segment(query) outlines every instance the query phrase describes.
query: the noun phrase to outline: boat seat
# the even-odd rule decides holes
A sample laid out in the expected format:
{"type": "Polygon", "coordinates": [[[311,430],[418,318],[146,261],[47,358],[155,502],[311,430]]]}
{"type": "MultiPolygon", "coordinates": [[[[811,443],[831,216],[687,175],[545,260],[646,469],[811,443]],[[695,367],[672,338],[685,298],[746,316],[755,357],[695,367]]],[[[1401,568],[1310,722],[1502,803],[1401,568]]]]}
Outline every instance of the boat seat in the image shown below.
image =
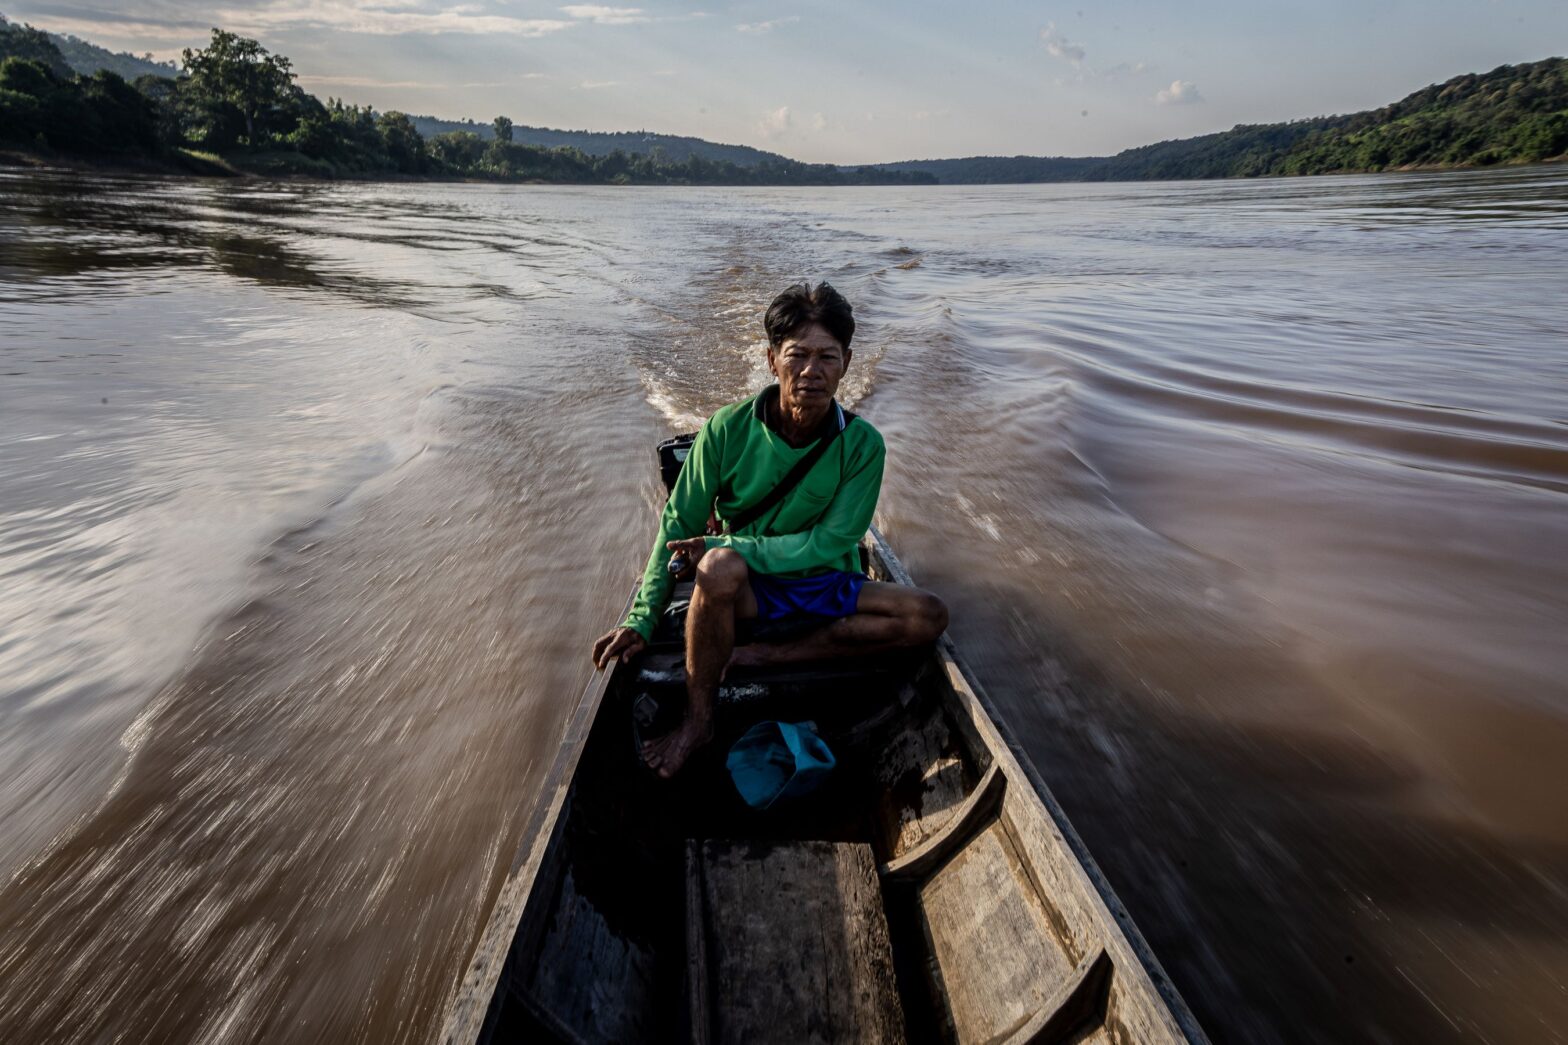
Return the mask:
{"type": "Polygon", "coordinates": [[[906,1035],[875,860],[868,845],[819,841],[777,842],[708,840],[687,842],[687,919],[691,1038],[696,1043],[767,1042],[902,1042],[906,1035]]]}

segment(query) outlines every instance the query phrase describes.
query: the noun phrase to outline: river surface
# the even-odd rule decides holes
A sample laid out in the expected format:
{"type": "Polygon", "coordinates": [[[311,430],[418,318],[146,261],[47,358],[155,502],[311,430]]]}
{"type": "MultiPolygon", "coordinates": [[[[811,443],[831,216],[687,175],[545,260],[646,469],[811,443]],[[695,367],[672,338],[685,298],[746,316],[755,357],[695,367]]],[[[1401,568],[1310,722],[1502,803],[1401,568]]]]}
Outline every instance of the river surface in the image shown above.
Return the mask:
{"type": "Polygon", "coordinates": [[[1509,172],[1124,185],[766,190],[232,183],[0,172],[0,1041],[424,1041],[433,1034],[503,877],[570,708],[587,679],[589,642],[611,624],[646,556],[659,500],[651,444],[764,383],[761,309],[788,281],[826,277],[853,300],[860,325],[844,398],[885,433],[890,451],[879,522],[917,579],[950,603],[954,635],[1200,1019],[1218,1042],[1565,1042],[1568,1010],[1568,167],[1509,172]]]}

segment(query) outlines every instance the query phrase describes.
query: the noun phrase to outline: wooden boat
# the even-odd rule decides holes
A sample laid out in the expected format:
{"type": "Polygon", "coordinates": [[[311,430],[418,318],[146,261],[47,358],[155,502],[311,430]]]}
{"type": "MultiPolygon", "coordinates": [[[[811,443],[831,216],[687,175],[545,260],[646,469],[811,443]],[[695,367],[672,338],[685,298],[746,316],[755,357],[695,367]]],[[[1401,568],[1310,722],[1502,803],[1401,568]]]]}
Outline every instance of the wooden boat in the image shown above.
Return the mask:
{"type": "MultiPolygon", "coordinates": [[[[671,613],[644,656],[595,676],[573,714],[542,797],[443,1027],[445,1042],[1034,1042],[1137,1043],[1202,1042],[1207,1040],[1033,767],[1002,727],[949,639],[921,652],[731,675],[719,693],[716,740],[672,782],[654,779],[635,757],[632,722],[654,702],[678,717],[685,696],[679,623],[671,613]],[[755,812],[741,801],[723,766],[725,750],[749,724],[768,719],[815,722],[839,760],[827,786],[786,808],[755,812]]],[[[911,582],[875,529],[861,546],[868,573],[877,580],[911,582]]]]}

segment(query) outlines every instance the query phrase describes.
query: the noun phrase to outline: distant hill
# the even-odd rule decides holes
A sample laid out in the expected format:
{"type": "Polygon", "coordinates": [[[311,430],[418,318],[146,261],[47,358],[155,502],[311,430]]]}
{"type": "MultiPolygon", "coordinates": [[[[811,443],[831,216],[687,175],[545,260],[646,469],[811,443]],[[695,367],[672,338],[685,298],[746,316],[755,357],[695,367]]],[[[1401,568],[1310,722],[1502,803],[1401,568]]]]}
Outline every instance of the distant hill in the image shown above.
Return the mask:
{"type": "Polygon", "coordinates": [[[12,24],[0,14],[0,61],[13,57],[41,62],[56,77],[70,77],[72,70],[51,38],[49,34],[26,25],[12,24]]]}
{"type": "Polygon", "coordinates": [[[171,77],[178,75],[179,67],[173,62],[161,62],[154,60],[150,54],[139,56],[124,52],[112,52],[74,36],[50,33],[50,37],[73,70],[80,75],[90,75],[100,70],[111,71],[128,80],[144,75],[171,77]]]}
{"type": "MultiPolygon", "coordinates": [[[[786,157],[750,147],[715,143],[698,138],[660,134],[646,131],[624,132],[596,132],[584,130],[564,130],[514,125],[512,142],[549,148],[573,147],[590,156],[606,156],[617,149],[627,154],[651,154],[654,148],[659,148],[670,163],[681,163],[694,156],[708,161],[729,163],[742,167],[755,167],[771,161],[786,161],[786,157]]],[[[455,121],[426,116],[411,116],[415,127],[425,138],[444,133],[465,131],[477,134],[485,141],[494,137],[491,124],[468,120],[455,121]]]]}
{"type": "Polygon", "coordinates": [[[0,15],[0,52],[0,57],[18,54],[23,57],[38,57],[59,76],[68,76],[73,73],[89,76],[100,70],[109,70],[128,80],[147,74],[168,77],[175,76],[179,70],[173,62],[155,62],[150,54],[139,57],[128,53],[116,53],[73,36],[52,33],[8,22],[4,15],[0,15]],[[36,54],[19,52],[6,44],[21,34],[32,34],[48,40],[59,54],[62,65],[36,54]]]}
{"type": "Polygon", "coordinates": [[[1419,90],[1390,106],[1359,113],[1261,125],[1239,125],[1229,131],[1132,148],[1110,157],[1060,158],[1020,156],[908,161],[874,165],[887,170],[930,173],[941,182],[954,184],[1212,178],[1380,171],[1408,167],[1482,166],[1543,161],[1568,155],[1568,59],[1557,57],[1529,64],[1501,66],[1488,73],[1463,75],[1419,90]]]}
{"type": "Polygon", "coordinates": [[[982,156],[954,159],[918,160],[875,165],[880,169],[931,174],[941,183],[960,184],[1018,183],[1082,181],[1106,161],[1102,158],[1019,156],[982,156]]]}

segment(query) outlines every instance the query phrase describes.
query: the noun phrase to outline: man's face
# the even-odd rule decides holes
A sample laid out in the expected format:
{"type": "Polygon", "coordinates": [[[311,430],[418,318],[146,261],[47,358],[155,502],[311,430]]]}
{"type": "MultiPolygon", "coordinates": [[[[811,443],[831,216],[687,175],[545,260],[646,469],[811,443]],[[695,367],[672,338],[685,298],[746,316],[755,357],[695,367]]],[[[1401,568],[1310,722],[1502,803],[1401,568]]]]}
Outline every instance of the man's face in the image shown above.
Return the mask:
{"type": "Polygon", "coordinates": [[[779,381],[781,401],[786,408],[814,413],[825,408],[835,394],[851,358],[851,352],[819,324],[810,324],[788,336],[776,349],[770,346],[768,353],[769,368],[779,381]]]}

